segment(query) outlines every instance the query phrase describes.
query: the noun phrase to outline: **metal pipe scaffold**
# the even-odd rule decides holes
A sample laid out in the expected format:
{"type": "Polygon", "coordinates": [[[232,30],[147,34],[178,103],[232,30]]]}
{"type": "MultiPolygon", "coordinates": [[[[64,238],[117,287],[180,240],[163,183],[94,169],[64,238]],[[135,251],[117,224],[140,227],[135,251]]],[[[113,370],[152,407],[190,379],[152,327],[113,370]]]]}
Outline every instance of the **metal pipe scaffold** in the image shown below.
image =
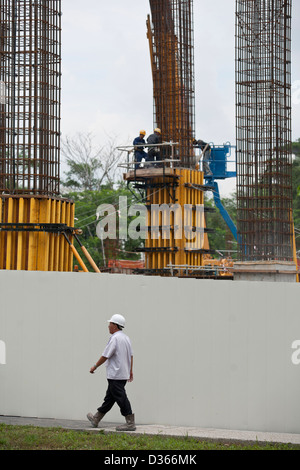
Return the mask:
{"type": "Polygon", "coordinates": [[[240,235],[240,258],[245,261],[260,260],[291,260],[293,244],[292,239],[293,222],[292,217],[292,182],[291,119],[291,18],[292,0],[236,0],[236,93],[237,179],[238,231],[240,235]]]}
{"type": "Polygon", "coordinates": [[[0,269],[12,270],[47,271],[71,271],[73,267],[73,256],[63,235],[65,228],[68,227],[67,238],[70,244],[73,238],[72,231],[74,224],[74,202],[60,197],[60,126],[61,92],[61,0],[0,0],[0,191],[0,269]]]}
{"type": "Polygon", "coordinates": [[[60,118],[61,84],[61,0],[0,0],[0,75],[1,91],[0,118],[0,191],[11,194],[29,194],[51,196],[59,196],[60,118]]]}

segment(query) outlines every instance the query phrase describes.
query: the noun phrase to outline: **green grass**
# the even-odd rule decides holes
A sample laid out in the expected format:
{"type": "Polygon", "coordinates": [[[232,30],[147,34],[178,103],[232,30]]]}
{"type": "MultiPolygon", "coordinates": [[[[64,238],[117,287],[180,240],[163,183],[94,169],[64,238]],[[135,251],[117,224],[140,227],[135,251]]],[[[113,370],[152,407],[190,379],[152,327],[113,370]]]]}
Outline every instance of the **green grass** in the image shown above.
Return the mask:
{"type": "Polygon", "coordinates": [[[108,435],[101,431],[95,433],[80,431],[67,430],[59,428],[46,428],[30,426],[13,426],[4,424],[0,424],[0,450],[107,450],[105,451],[140,450],[153,451],[158,450],[179,451],[220,450],[300,450],[300,446],[288,444],[261,444],[257,443],[249,444],[241,444],[230,442],[216,442],[206,441],[188,437],[179,438],[162,436],[156,436],[112,433],[108,435]]]}

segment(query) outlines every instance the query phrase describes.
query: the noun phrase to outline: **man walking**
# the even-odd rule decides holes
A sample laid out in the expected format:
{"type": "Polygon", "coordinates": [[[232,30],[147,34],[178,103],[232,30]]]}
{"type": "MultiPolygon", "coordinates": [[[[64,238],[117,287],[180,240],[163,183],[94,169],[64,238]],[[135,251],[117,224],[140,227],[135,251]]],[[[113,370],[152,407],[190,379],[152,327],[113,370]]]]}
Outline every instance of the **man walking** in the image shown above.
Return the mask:
{"type": "Polygon", "coordinates": [[[98,427],[99,423],[107,412],[110,411],[114,404],[117,403],[120,409],[121,414],[125,417],[126,424],[116,427],[117,431],[136,431],[135,418],[131,406],[126,393],[125,388],[127,381],[132,382],[133,378],[133,354],[130,339],[122,331],[125,326],[125,318],[121,315],[117,314],[112,316],[109,321],[109,330],[111,337],[102,355],[95,365],[89,370],[92,375],[97,368],[106,362],[107,372],[108,388],[102,406],[98,408],[96,414],[88,413],[87,417],[94,427],[98,427]]]}

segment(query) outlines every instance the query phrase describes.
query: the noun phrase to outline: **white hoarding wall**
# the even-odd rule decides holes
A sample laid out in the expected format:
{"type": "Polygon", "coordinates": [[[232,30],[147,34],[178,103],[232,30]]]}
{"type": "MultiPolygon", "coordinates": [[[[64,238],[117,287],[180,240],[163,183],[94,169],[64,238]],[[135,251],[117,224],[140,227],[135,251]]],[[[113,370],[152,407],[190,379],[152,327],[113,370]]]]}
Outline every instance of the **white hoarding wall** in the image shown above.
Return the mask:
{"type": "MultiPolygon", "coordinates": [[[[180,425],[241,430],[300,433],[300,343],[299,284],[286,283],[243,282],[183,279],[101,274],[18,272],[0,271],[1,306],[0,311],[0,415],[79,420],[102,404],[107,385],[104,365],[93,376],[88,371],[101,355],[109,337],[107,321],[114,312],[123,314],[127,321],[125,332],[131,337],[134,351],[134,382],[127,385],[127,390],[138,424],[180,425]]],[[[123,422],[117,404],[105,419],[111,422],[123,422]]]]}

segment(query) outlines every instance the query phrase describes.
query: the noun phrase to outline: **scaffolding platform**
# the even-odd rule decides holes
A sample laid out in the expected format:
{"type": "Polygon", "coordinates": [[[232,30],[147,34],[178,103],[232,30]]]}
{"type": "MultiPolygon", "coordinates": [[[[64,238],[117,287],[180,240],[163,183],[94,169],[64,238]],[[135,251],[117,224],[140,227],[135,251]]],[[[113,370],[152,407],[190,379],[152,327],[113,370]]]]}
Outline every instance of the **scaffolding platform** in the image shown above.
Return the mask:
{"type": "Polygon", "coordinates": [[[168,168],[162,167],[164,168],[143,168],[135,170],[131,170],[124,174],[123,177],[125,181],[135,181],[142,180],[150,178],[155,178],[166,177],[179,178],[179,176],[176,172],[174,168],[168,168]]]}

